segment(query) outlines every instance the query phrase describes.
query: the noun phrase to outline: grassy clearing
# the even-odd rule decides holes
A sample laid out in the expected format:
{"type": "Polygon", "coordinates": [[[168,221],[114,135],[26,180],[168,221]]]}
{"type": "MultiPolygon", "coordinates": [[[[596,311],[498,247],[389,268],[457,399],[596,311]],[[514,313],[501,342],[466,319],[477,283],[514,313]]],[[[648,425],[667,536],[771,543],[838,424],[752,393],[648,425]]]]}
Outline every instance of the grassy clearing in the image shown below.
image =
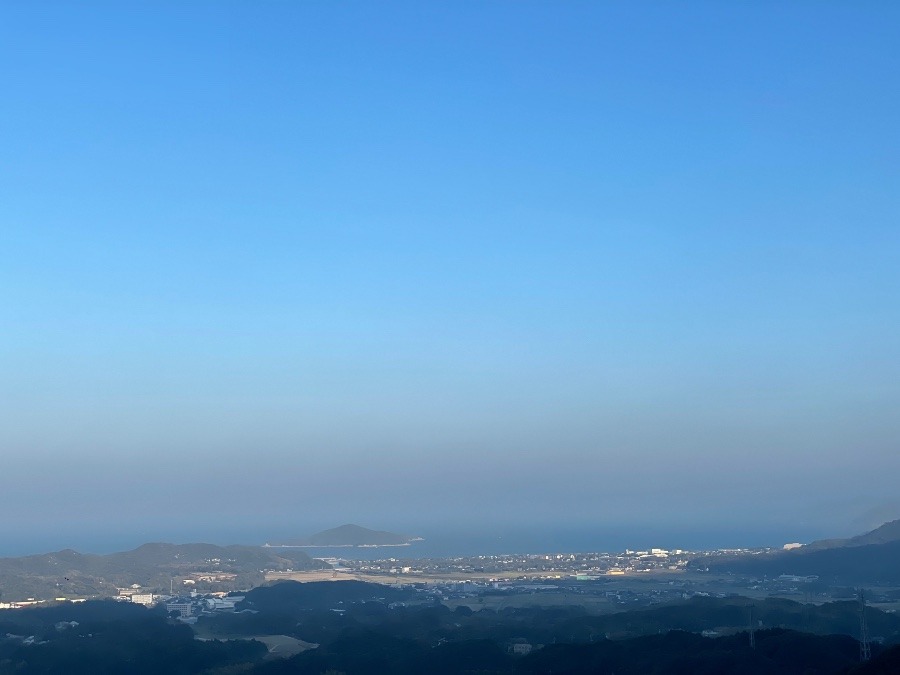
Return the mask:
{"type": "Polygon", "coordinates": [[[307,650],[316,648],[318,645],[285,635],[267,635],[263,636],[253,636],[253,639],[257,640],[265,644],[269,650],[268,658],[288,658],[307,650]]]}

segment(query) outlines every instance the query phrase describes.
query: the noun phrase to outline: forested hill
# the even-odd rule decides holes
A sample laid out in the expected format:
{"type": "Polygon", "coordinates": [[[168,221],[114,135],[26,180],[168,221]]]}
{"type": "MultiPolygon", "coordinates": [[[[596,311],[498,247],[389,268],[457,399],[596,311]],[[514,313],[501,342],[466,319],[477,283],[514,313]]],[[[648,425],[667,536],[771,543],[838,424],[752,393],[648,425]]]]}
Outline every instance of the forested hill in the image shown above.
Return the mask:
{"type": "Polygon", "coordinates": [[[831,548],[841,548],[874,545],[900,541],[900,519],[888,522],[869,532],[849,538],[841,539],[829,539],[815,541],[801,548],[806,552],[831,548]]]}
{"type": "Polygon", "coordinates": [[[795,549],[764,554],[741,554],[730,556],[697,558],[691,565],[695,568],[706,568],[715,572],[729,572],[770,578],[782,575],[818,576],[824,581],[841,584],[900,583],[900,521],[892,521],[870,532],[848,539],[823,540],[795,549]]]}
{"type": "Polygon", "coordinates": [[[328,568],[327,564],[312,558],[302,551],[274,549],[255,546],[222,546],[200,543],[190,544],[147,543],[133,550],[104,555],[84,554],[70,550],[13,558],[0,558],[0,586],[5,601],[23,600],[27,598],[48,599],[59,597],[75,598],[115,596],[118,588],[138,584],[148,592],[158,590],[167,592],[173,582],[180,586],[188,579],[194,587],[215,590],[230,590],[258,585],[264,581],[263,570],[302,570],[328,568]]]}
{"type": "Polygon", "coordinates": [[[142,673],[291,675],[336,672],[355,675],[434,673],[500,675],[560,673],[591,673],[639,675],[650,673],[740,673],[744,675],[862,675],[900,672],[899,618],[871,607],[867,617],[872,634],[884,639],[872,644],[872,662],[859,664],[858,609],[853,601],[811,606],[781,599],[704,598],[647,609],[598,616],[577,605],[474,610],[462,604],[453,609],[437,602],[416,600],[415,591],[359,582],[278,583],[248,592],[245,611],[203,614],[193,628],[169,616],[163,606],[149,609],[137,604],[106,601],[63,603],[0,613],[0,673],[142,673]],[[751,602],[758,625],[752,646],[746,629],[751,602]],[[299,653],[281,649],[293,641],[305,646],[299,653]]]}

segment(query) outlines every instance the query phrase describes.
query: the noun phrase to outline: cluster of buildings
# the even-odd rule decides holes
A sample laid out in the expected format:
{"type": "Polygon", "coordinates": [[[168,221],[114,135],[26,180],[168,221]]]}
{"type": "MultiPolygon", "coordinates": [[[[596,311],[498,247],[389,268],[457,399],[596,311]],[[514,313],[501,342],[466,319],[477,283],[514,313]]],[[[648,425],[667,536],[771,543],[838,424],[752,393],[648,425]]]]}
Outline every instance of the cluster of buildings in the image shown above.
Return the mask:
{"type": "MultiPolygon", "coordinates": [[[[30,607],[50,602],[47,600],[39,600],[32,597],[22,601],[4,602],[0,602],[0,610],[5,609],[18,609],[30,607]]],[[[71,599],[63,597],[58,597],[53,600],[55,602],[71,602],[76,603],[85,602],[84,598],[71,599]]]]}
{"type": "Polygon", "coordinates": [[[697,554],[679,549],[650,548],[642,551],[627,550],[622,553],[537,554],[461,557],[412,560],[391,559],[371,561],[341,561],[342,567],[357,573],[375,575],[407,575],[427,577],[467,577],[473,579],[511,579],[540,578],[553,579],[576,578],[581,581],[596,579],[608,576],[623,576],[627,574],[658,571],[677,571],[686,569],[689,562],[697,554]]]}
{"type": "MultiPolygon", "coordinates": [[[[121,601],[137,603],[150,607],[163,604],[170,615],[174,613],[181,619],[190,622],[200,615],[224,611],[231,612],[236,611],[236,604],[244,599],[244,595],[230,595],[224,592],[212,592],[202,594],[191,590],[187,595],[150,593],[137,584],[125,588],[119,588],[117,599],[121,601]]],[[[185,586],[194,583],[189,579],[185,579],[185,586]]]]}

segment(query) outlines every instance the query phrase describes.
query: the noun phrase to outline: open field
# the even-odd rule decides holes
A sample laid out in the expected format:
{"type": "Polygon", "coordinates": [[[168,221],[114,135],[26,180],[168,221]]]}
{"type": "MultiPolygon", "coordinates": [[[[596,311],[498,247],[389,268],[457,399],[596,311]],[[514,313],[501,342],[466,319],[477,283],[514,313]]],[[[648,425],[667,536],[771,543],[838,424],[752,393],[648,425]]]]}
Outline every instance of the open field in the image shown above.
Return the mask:
{"type": "Polygon", "coordinates": [[[195,639],[204,641],[219,640],[255,640],[265,644],[269,652],[266,658],[288,658],[307,650],[317,648],[317,644],[311,643],[286,635],[228,635],[214,634],[204,630],[195,624],[193,627],[195,639]]]}
{"type": "Polygon", "coordinates": [[[309,643],[299,639],[285,635],[264,635],[262,636],[254,636],[251,638],[265,644],[269,650],[269,658],[288,658],[307,650],[318,647],[317,644],[309,643]]]}
{"type": "MultiPolygon", "coordinates": [[[[286,579],[302,582],[337,580],[358,580],[389,585],[419,583],[434,584],[470,581],[484,583],[500,580],[504,583],[532,581],[549,584],[571,582],[575,579],[569,570],[506,573],[488,572],[410,573],[402,574],[384,574],[327,570],[314,570],[293,572],[268,572],[265,576],[266,581],[282,580],[286,579]]],[[[708,574],[679,572],[665,570],[657,572],[644,572],[610,576],[602,575],[592,583],[607,584],[617,588],[628,588],[634,586],[641,589],[656,586],[666,586],[672,582],[683,583],[691,583],[733,588],[733,580],[726,577],[713,577],[708,574]]]]}
{"type": "MultiPolygon", "coordinates": [[[[545,571],[538,573],[515,573],[511,575],[475,572],[376,574],[347,571],[320,570],[316,571],[266,574],[266,581],[291,580],[300,582],[357,580],[388,585],[421,584],[433,585],[469,581],[485,584],[501,577],[502,583],[516,585],[518,592],[507,594],[482,594],[478,597],[449,599],[444,602],[452,608],[462,604],[477,609],[483,607],[499,610],[507,607],[552,606],[579,605],[591,612],[602,613],[621,611],[623,605],[605,595],[610,592],[629,592],[644,597],[658,593],[670,600],[684,592],[689,595],[700,594],[723,597],[733,595],[762,600],[769,597],[781,597],[803,603],[821,604],[835,599],[830,593],[820,594],[785,589],[779,590],[766,585],[748,586],[746,581],[740,583],[732,576],[690,571],[661,570],[600,577],[593,581],[576,582],[569,570],[545,571]],[[551,589],[530,592],[521,586],[531,581],[547,586],[560,585],[558,592],[551,589]]],[[[900,611],[900,602],[871,603],[884,611],[900,611]]],[[[878,589],[868,588],[872,595],[877,595],[877,591],[897,590],[892,586],[878,589]]]]}
{"type": "Polygon", "coordinates": [[[442,575],[426,574],[399,574],[395,575],[383,574],[372,574],[323,570],[315,571],[289,572],[270,572],[265,575],[265,581],[288,580],[303,582],[354,580],[391,585],[412,584],[416,583],[435,584],[451,582],[474,581],[487,582],[496,576],[488,573],[474,573],[470,574],[456,573],[450,573],[442,575]]]}

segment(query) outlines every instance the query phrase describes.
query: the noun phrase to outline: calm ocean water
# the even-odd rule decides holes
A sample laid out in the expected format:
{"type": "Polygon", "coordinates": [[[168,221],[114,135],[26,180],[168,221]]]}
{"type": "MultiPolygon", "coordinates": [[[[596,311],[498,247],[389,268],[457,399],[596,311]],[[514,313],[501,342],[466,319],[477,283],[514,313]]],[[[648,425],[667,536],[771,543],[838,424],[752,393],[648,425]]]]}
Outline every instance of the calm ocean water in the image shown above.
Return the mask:
{"type": "MultiPolygon", "coordinates": [[[[657,526],[623,526],[573,527],[561,525],[534,528],[510,527],[478,531],[452,532],[442,529],[406,529],[425,538],[404,547],[355,548],[304,548],[306,552],[315,557],[340,557],[350,559],[370,559],[493,555],[517,553],[612,552],[660,547],[669,549],[704,550],[719,548],[776,546],[795,541],[806,542],[829,535],[819,529],[806,526],[786,526],[763,529],[741,528],[677,528],[657,526]]],[[[278,534],[246,530],[234,530],[164,532],[149,528],[140,530],[110,533],[102,531],[62,532],[0,532],[0,556],[20,556],[71,548],[84,553],[107,553],[132,549],[144,543],[162,541],[174,543],[203,542],[218,544],[260,544],[278,540],[278,534]]]]}
{"type": "MultiPolygon", "coordinates": [[[[438,534],[429,536],[425,534],[425,540],[401,547],[357,548],[339,547],[312,547],[302,549],[312,556],[367,560],[393,558],[445,557],[531,553],[621,552],[627,549],[644,550],[654,547],[670,549],[701,550],[742,547],[780,546],[798,539],[785,532],[773,531],[763,532],[753,531],[713,530],[676,532],[651,527],[625,530],[616,528],[590,529],[545,529],[533,531],[510,530],[496,533],[438,534]]],[[[809,542],[819,536],[813,535],[802,539],[809,542]]]]}

